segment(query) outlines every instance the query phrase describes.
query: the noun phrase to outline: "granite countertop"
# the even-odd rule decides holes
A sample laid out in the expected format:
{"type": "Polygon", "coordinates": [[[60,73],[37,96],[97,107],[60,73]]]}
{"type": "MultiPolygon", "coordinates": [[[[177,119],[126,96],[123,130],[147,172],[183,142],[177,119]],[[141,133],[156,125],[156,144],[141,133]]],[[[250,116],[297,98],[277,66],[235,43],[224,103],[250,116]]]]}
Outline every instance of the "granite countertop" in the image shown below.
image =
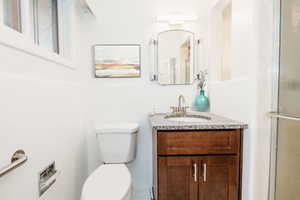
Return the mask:
{"type": "Polygon", "coordinates": [[[170,113],[159,113],[149,115],[152,128],[152,129],[157,130],[203,130],[216,129],[214,130],[223,129],[245,129],[249,126],[245,123],[233,120],[223,117],[210,113],[192,112],[188,112],[188,114],[197,115],[198,115],[210,118],[211,119],[206,121],[200,122],[188,122],[172,121],[164,118],[168,115],[170,115],[170,113]]]}

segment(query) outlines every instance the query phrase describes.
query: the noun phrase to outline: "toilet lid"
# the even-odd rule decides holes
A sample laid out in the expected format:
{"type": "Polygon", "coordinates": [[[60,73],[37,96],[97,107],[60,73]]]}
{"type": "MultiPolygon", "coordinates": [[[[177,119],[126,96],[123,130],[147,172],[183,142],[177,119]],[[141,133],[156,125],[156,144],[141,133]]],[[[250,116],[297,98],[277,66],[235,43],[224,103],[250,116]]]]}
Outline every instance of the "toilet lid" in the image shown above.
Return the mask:
{"type": "Polygon", "coordinates": [[[132,134],[136,133],[139,129],[139,125],[137,123],[129,122],[105,122],[107,123],[98,124],[96,130],[97,134],[110,134],[115,133],[128,134],[132,134]]]}
{"type": "Polygon", "coordinates": [[[102,165],[92,173],[86,181],[83,188],[81,200],[122,200],[130,192],[131,186],[131,175],[127,167],[123,164],[106,164],[102,165]]]}

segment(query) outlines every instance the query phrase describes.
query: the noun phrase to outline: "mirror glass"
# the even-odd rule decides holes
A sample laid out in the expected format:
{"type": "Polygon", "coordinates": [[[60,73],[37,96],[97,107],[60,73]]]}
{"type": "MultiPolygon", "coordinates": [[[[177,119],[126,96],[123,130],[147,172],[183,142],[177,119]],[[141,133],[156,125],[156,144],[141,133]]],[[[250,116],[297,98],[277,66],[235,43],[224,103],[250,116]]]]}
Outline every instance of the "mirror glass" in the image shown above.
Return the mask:
{"type": "Polygon", "coordinates": [[[192,84],[193,80],[194,66],[194,34],[191,32],[183,30],[173,30],[169,31],[163,32],[158,35],[157,53],[158,75],[158,80],[160,84],[165,85],[173,85],[188,84],[192,84]]]}

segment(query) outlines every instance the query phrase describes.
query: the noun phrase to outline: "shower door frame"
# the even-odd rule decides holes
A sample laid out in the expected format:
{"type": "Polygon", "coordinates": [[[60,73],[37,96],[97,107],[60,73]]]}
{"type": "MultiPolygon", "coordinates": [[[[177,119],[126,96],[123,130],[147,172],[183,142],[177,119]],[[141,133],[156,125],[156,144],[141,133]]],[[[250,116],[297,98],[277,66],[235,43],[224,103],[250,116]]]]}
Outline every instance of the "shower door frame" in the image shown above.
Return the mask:
{"type": "MultiPolygon", "coordinates": [[[[273,55],[272,78],[272,101],[271,105],[272,111],[278,112],[279,100],[279,93],[280,71],[280,62],[281,40],[281,21],[282,23],[281,16],[281,4],[282,0],[274,0],[273,27],[273,55]]],[[[269,180],[269,185],[268,200],[275,200],[276,189],[277,167],[277,158],[278,136],[278,118],[271,118],[271,132],[270,153],[270,157],[269,180]]]]}

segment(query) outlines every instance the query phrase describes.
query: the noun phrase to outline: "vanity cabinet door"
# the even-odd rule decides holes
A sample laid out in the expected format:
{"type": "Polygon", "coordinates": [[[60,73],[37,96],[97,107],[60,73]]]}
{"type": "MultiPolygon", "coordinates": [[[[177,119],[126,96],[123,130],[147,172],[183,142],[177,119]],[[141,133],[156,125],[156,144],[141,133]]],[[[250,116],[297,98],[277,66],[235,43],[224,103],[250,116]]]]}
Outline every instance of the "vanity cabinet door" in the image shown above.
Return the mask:
{"type": "Polygon", "coordinates": [[[199,186],[199,200],[239,200],[239,160],[237,156],[208,156],[201,158],[200,164],[201,162],[201,178],[199,186]]]}
{"type": "Polygon", "coordinates": [[[173,156],[171,157],[158,157],[158,168],[159,173],[158,177],[158,184],[159,190],[158,192],[159,200],[198,200],[199,180],[199,157],[180,156],[180,157],[173,156]]]}

